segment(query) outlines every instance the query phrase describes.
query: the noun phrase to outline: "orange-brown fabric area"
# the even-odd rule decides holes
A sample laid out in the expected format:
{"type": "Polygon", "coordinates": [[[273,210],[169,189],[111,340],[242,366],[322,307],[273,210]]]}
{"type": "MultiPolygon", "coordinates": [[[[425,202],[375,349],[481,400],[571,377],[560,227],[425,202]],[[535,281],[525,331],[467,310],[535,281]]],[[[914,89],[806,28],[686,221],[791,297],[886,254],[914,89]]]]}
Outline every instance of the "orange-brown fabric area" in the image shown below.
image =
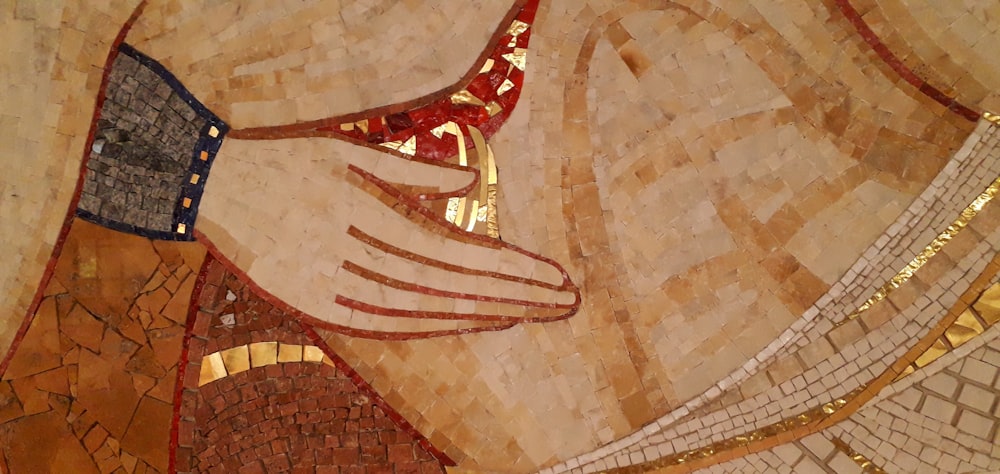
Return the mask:
{"type": "Polygon", "coordinates": [[[12,473],[68,472],[79,473],[111,472],[121,468],[128,472],[167,472],[170,417],[186,317],[197,272],[205,256],[205,249],[197,243],[158,242],[109,230],[80,220],[74,221],[43,299],[0,382],[0,448],[12,473]]]}

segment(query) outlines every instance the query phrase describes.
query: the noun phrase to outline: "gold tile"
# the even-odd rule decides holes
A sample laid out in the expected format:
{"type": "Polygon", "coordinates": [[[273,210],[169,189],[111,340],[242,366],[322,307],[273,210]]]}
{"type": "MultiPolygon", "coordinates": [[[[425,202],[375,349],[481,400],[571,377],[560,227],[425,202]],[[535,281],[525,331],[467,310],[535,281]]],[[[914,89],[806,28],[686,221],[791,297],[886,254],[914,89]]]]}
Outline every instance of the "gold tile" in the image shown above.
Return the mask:
{"type": "Polygon", "coordinates": [[[303,358],[303,348],[301,345],[287,344],[281,343],[278,347],[277,361],[282,363],[287,362],[301,362],[303,358]]]}
{"type": "Polygon", "coordinates": [[[516,48],[513,52],[502,55],[502,57],[508,61],[511,64],[519,69],[524,72],[526,64],[526,56],[527,50],[523,48],[516,48]]]}
{"type": "Polygon", "coordinates": [[[487,180],[488,185],[494,185],[498,184],[497,170],[494,153],[488,143],[486,146],[487,154],[488,173],[487,180]]]}
{"type": "Polygon", "coordinates": [[[438,126],[434,128],[430,131],[436,138],[441,139],[444,133],[448,131],[450,127],[446,123],[438,126]]]}
{"type": "Polygon", "coordinates": [[[513,82],[506,78],[502,84],[497,88],[497,94],[502,95],[506,92],[514,88],[515,86],[513,82]]]}
{"type": "Polygon", "coordinates": [[[871,460],[859,453],[853,450],[852,448],[839,438],[834,438],[832,441],[836,448],[845,454],[851,459],[860,467],[862,468],[862,472],[873,474],[885,474],[885,471],[871,460]]]}
{"type": "Polygon", "coordinates": [[[983,292],[977,301],[973,305],[973,307],[987,324],[991,326],[1000,320],[1000,284],[995,284],[983,292]]]}
{"type": "Polygon", "coordinates": [[[945,330],[945,337],[954,349],[960,346],[977,336],[978,333],[967,327],[955,324],[952,325],[945,330]]]}
{"type": "Polygon", "coordinates": [[[518,36],[523,33],[528,29],[530,25],[526,23],[519,20],[514,20],[511,24],[506,33],[513,36],[518,36]]]}
{"type": "Polygon", "coordinates": [[[978,334],[981,334],[985,329],[973,313],[972,311],[967,309],[956,319],[955,324],[957,324],[971,329],[978,334]]]}
{"type": "Polygon", "coordinates": [[[497,194],[496,185],[490,184],[487,205],[487,235],[494,238],[499,238],[499,229],[497,211],[497,194]]]}
{"type": "Polygon", "coordinates": [[[451,95],[450,99],[453,104],[460,105],[464,105],[485,106],[485,103],[480,99],[467,90],[463,90],[451,95]]]}
{"type": "Polygon", "coordinates": [[[355,127],[354,123],[342,123],[344,124],[340,124],[340,129],[343,131],[351,131],[355,129],[355,127]]]}
{"type": "Polygon", "coordinates": [[[199,157],[201,161],[207,161],[209,154],[208,156],[208,152],[203,150],[203,151],[200,152],[199,157]]]}
{"type": "Polygon", "coordinates": [[[399,141],[399,140],[381,143],[380,146],[390,149],[395,150],[408,155],[415,155],[416,151],[416,136],[412,136],[405,142],[399,141]]]}
{"type": "MultiPolygon", "coordinates": [[[[479,210],[479,200],[473,199],[471,204],[469,208],[469,222],[466,228],[466,232],[472,232],[478,220],[479,210]]],[[[483,219],[485,221],[485,214],[483,219]]]]}
{"type": "Polygon", "coordinates": [[[244,345],[221,351],[222,359],[229,374],[235,374],[249,369],[250,365],[249,354],[247,346],[244,345]]]}
{"type": "Polygon", "coordinates": [[[468,159],[466,147],[465,137],[459,125],[454,122],[448,122],[446,124],[448,131],[455,135],[457,140],[457,148],[459,155],[459,165],[464,166],[468,166],[468,159]]]}
{"type": "Polygon", "coordinates": [[[302,360],[306,362],[321,362],[325,355],[321,349],[315,346],[304,346],[302,360]]]}
{"type": "Polygon", "coordinates": [[[484,73],[488,72],[492,69],[495,62],[492,58],[488,58],[479,72],[484,73]]]}
{"type": "Polygon", "coordinates": [[[393,141],[391,141],[380,143],[379,146],[381,146],[385,148],[394,150],[398,150],[403,144],[401,141],[397,140],[393,141]]]}
{"type": "Polygon", "coordinates": [[[186,225],[182,223],[179,223],[177,227],[177,233],[181,233],[182,234],[186,232],[186,225]]]}
{"type": "Polygon", "coordinates": [[[200,178],[200,175],[198,174],[192,174],[190,181],[191,184],[197,184],[200,178]]]}
{"type": "Polygon", "coordinates": [[[278,343],[276,342],[260,342],[256,343],[250,343],[249,348],[250,358],[252,367],[258,367],[275,364],[277,363],[278,343]]]}
{"type": "Polygon", "coordinates": [[[455,218],[453,222],[456,226],[461,227],[464,221],[465,214],[466,208],[467,198],[463,196],[458,198],[457,210],[455,216],[455,218]]]}
{"type": "Polygon", "coordinates": [[[971,310],[965,310],[950,327],[946,329],[945,336],[955,349],[985,331],[971,310]]]}
{"type": "Polygon", "coordinates": [[[925,264],[966,227],[971,221],[1000,191],[1000,177],[998,177],[961,212],[956,220],[944,231],[935,238],[902,269],[878,290],[864,303],[851,314],[836,324],[841,325],[860,316],[864,312],[880,301],[884,299],[893,291],[901,286],[907,281],[925,264]]]}
{"type": "Polygon", "coordinates": [[[496,101],[492,101],[486,105],[486,109],[490,117],[492,117],[496,115],[502,111],[502,107],[496,101]]]}
{"type": "Polygon", "coordinates": [[[417,146],[416,137],[415,135],[410,137],[407,141],[402,144],[398,150],[403,153],[409,155],[415,155],[417,146]]]}
{"type": "Polygon", "coordinates": [[[454,223],[458,217],[459,203],[459,197],[449,197],[447,205],[445,215],[445,219],[449,222],[454,223]]]}
{"type": "Polygon", "coordinates": [[[220,353],[216,352],[202,358],[202,360],[199,381],[199,386],[201,386],[224,377],[228,375],[220,353]]]}
{"type": "Polygon", "coordinates": [[[467,127],[469,135],[472,140],[480,170],[480,189],[478,202],[485,204],[487,200],[487,190],[490,183],[488,179],[481,179],[484,177],[488,177],[490,173],[490,160],[492,153],[486,142],[485,137],[478,128],[471,125],[467,127]]]}
{"type": "Polygon", "coordinates": [[[219,133],[219,129],[215,126],[211,126],[208,132],[208,135],[213,138],[218,137],[219,133]]]}
{"type": "Polygon", "coordinates": [[[899,380],[913,373],[915,370],[914,366],[911,364],[906,367],[893,381],[894,382],[899,380]]]}
{"type": "Polygon", "coordinates": [[[918,367],[922,368],[929,364],[943,355],[948,352],[948,348],[941,339],[937,339],[929,349],[916,359],[915,363],[918,367]]]}
{"type": "Polygon", "coordinates": [[[184,208],[190,208],[192,201],[190,198],[185,197],[182,202],[184,208]]]}

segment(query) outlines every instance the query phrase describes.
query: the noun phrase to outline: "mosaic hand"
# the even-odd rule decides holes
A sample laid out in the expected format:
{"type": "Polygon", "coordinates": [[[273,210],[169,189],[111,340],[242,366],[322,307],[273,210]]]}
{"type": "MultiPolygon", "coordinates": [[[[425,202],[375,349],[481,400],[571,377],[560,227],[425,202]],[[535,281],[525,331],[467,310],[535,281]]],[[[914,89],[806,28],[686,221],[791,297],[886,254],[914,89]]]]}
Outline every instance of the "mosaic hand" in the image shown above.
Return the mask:
{"type": "Polygon", "coordinates": [[[396,333],[398,337],[417,337],[503,328],[521,322],[560,319],[575,314],[580,295],[563,268],[554,262],[495,239],[472,234],[446,222],[399,190],[399,185],[451,195],[461,194],[478,183],[478,172],[446,163],[418,160],[337,140],[309,138],[265,141],[227,140],[217,156],[200,210],[197,228],[262,288],[296,308],[331,325],[354,329],[355,334],[396,333]]]}

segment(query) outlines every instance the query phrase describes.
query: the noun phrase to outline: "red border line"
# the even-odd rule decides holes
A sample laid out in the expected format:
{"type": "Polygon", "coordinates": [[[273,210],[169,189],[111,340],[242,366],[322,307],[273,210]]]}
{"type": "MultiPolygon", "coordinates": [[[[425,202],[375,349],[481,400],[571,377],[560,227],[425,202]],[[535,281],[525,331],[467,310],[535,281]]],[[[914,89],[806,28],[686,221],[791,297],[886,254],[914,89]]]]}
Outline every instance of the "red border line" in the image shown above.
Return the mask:
{"type": "MultiPolygon", "coordinates": [[[[574,304],[566,304],[552,303],[476,294],[449,291],[400,280],[371,270],[354,263],[349,260],[345,260],[342,265],[343,269],[360,277],[379,284],[402,291],[422,293],[422,294],[448,298],[490,302],[539,308],[560,309],[571,309],[574,304]]],[[[497,315],[498,320],[520,320],[514,316],[503,316],[497,315]]],[[[441,314],[453,314],[457,317],[442,317],[442,319],[457,319],[461,313],[439,312],[441,314]]]]}
{"type": "Polygon", "coordinates": [[[199,301],[205,285],[209,269],[214,259],[212,255],[206,252],[202,266],[196,278],[192,292],[186,321],[181,353],[178,368],[174,392],[173,408],[168,456],[168,473],[177,474],[177,453],[179,446],[179,431],[183,394],[186,387],[185,379],[188,366],[190,342],[193,335],[195,324],[200,307],[199,301]]]}
{"type": "Polygon", "coordinates": [[[881,40],[865,21],[859,12],[850,4],[849,0],[833,0],[841,12],[855,28],[857,32],[885,63],[905,80],[916,88],[923,94],[941,104],[949,110],[970,121],[975,122],[981,118],[980,113],[960,103],[955,99],[948,96],[919,77],[894,54],[881,40]]]}
{"type": "Polygon", "coordinates": [[[414,200],[393,187],[387,182],[353,164],[349,164],[347,169],[357,174],[366,181],[374,185],[386,194],[392,197],[411,211],[419,214],[424,218],[442,227],[451,238],[487,248],[502,248],[516,252],[533,259],[547,263],[558,269],[562,276],[564,281],[560,289],[567,291],[575,291],[577,295],[577,304],[580,304],[579,290],[573,283],[564,267],[554,260],[534,253],[504,241],[487,236],[466,231],[455,226],[436,215],[433,211],[426,207],[422,206],[414,200]]]}
{"type": "Polygon", "coordinates": [[[133,25],[146,6],[147,0],[142,0],[135,8],[111,45],[105,63],[101,82],[95,104],[88,135],[83,152],[78,181],[67,210],[65,219],[32,301],[27,310],[26,315],[11,344],[10,348],[0,364],[0,378],[4,375],[14,354],[19,346],[32,322],[43,297],[44,292],[50,281],[74,219],[75,213],[79,203],[90,154],[97,127],[97,120],[106,97],[106,90],[113,63],[118,53],[118,48],[133,25]]]}
{"type": "Polygon", "coordinates": [[[512,282],[520,283],[552,290],[562,290],[566,288],[566,284],[557,285],[533,279],[491,271],[474,269],[448,263],[420,255],[398,248],[372,236],[351,225],[348,229],[347,234],[371,247],[392,255],[408,260],[435,267],[447,271],[466,275],[481,276],[512,282]]]}

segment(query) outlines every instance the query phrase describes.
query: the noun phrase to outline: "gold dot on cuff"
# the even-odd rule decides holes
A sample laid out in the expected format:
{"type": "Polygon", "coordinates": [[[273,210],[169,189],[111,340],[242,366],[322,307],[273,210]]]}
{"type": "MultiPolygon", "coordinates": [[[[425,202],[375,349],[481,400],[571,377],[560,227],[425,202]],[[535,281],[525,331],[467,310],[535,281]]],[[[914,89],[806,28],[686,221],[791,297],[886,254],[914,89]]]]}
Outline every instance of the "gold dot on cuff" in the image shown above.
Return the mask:
{"type": "Polygon", "coordinates": [[[191,184],[197,184],[200,178],[200,175],[198,174],[192,174],[190,181],[191,184]]]}
{"type": "Polygon", "coordinates": [[[212,125],[208,131],[208,135],[213,138],[218,137],[219,133],[219,129],[212,125]]]}
{"type": "Polygon", "coordinates": [[[200,160],[205,161],[207,161],[208,157],[208,152],[203,150],[204,151],[201,151],[199,156],[200,160]]]}
{"type": "Polygon", "coordinates": [[[190,208],[192,202],[191,198],[184,198],[182,202],[183,207],[186,208],[190,208]]]}
{"type": "Polygon", "coordinates": [[[186,225],[182,223],[179,223],[177,227],[177,233],[181,233],[182,234],[186,232],[186,225]]]}

